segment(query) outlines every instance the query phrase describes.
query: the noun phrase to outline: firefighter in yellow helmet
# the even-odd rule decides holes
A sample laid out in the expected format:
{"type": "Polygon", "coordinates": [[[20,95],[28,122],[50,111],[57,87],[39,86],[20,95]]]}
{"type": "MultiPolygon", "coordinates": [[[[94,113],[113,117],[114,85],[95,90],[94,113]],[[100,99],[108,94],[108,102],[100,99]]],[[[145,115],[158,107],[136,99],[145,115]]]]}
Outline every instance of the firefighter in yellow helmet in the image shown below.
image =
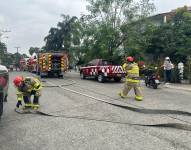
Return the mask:
{"type": "Polygon", "coordinates": [[[134,58],[130,56],[128,56],[126,60],[127,62],[123,64],[123,68],[126,72],[127,73],[126,78],[126,82],[125,82],[123,90],[119,93],[119,96],[123,98],[126,97],[130,90],[133,88],[135,93],[135,99],[139,101],[141,101],[143,98],[140,87],[140,83],[139,70],[138,64],[134,62],[134,58]]]}
{"type": "Polygon", "coordinates": [[[41,90],[42,86],[40,81],[36,78],[32,77],[25,77],[25,78],[22,76],[17,76],[13,81],[14,84],[17,89],[17,97],[18,103],[17,101],[16,107],[18,108],[22,105],[22,101],[24,101],[25,104],[23,108],[26,109],[30,108],[37,109],[38,109],[40,105],[39,104],[39,98],[41,94],[41,90]],[[34,95],[33,104],[32,104],[30,99],[32,95],[34,95]]]}

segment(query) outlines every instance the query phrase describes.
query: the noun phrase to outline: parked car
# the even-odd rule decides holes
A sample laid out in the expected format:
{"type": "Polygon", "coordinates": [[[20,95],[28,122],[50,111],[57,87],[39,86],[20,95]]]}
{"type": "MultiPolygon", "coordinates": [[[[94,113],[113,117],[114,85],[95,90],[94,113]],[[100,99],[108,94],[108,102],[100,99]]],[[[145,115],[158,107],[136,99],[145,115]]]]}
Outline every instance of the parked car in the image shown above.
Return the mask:
{"type": "Polygon", "coordinates": [[[7,101],[8,91],[9,74],[8,69],[4,66],[0,65],[0,117],[3,113],[3,102],[6,101],[7,101]]]}
{"type": "Polygon", "coordinates": [[[98,82],[105,82],[107,78],[108,79],[114,79],[114,81],[119,82],[121,81],[122,77],[126,76],[124,75],[126,74],[121,65],[117,65],[113,64],[113,62],[108,60],[102,59],[95,59],[91,61],[83,67],[80,67],[80,75],[81,79],[90,78],[94,78],[98,80],[98,82]]]}

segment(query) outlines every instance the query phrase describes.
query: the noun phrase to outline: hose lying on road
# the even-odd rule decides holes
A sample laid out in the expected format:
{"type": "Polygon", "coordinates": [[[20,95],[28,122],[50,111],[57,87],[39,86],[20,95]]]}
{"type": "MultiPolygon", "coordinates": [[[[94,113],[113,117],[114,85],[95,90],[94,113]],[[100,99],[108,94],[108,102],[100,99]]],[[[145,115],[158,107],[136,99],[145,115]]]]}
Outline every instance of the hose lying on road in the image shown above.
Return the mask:
{"type": "Polygon", "coordinates": [[[176,110],[158,109],[150,109],[138,108],[126,105],[122,105],[107,101],[106,100],[91,96],[77,91],[63,87],[64,86],[59,86],[59,88],[61,88],[67,91],[69,91],[83,96],[91,98],[95,100],[99,101],[115,106],[125,109],[129,109],[128,110],[140,113],[149,114],[171,114],[182,115],[191,116],[191,112],[182,111],[176,110]]]}
{"type": "Polygon", "coordinates": [[[77,116],[61,115],[56,115],[43,112],[38,110],[36,111],[32,111],[24,112],[17,109],[15,109],[16,112],[22,114],[28,114],[30,113],[44,116],[53,117],[59,117],[71,119],[75,119],[86,120],[93,121],[106,122],[118,124],[122,124],[126,125],[135,126],[152,127],[163,128],[173,128],[181,130],[191,131],[191,125],[178,123],[171,123],[155,124],[137,124],[125,122],[110,120],[106,119],[92,118],[84,116],[77,116]]]}
{"type": "MultiPolygon", "coordinates": [[[[73,80],[71,80],[71,82],[66,84],[56,85],[42,85],[42,87],[51,87],[51,88],[63,86],[69,86],[77,83],[73,80]]],[[[48,82],[46,80],[42,80],[41,82],[48,82]]]]}
{"type": "MultiPolygon", "coordinates": [[[[51,85],[46,87],[56,87],[64,89],[64,90],[72,92],[83,96],[88,97],[95,100],[109,104],[115,106],[132,111],[140,113],[149,114],[169,114],[184,115],[191,116],[191,114],[190,112],[175,110],[157,109],[150,109],[138,108],[126,105],[122,105],[107,101],[103,99],[98,98],[82,93],[79,92],[74,90],[63,87],[68,85],[75,84],[73,83],[66,84],[60,85],[56,85],[50,82],[46,82],[51,85]]],[[[101,121],[116,123],[132,125],[143,126],[158,127],[173,128],[185,130],[191,131],[191,125],[185,124],[175,123],[157,124],[134,124],[123,122],[114,121],[110,120],[98,119],[94,118],[90,118],[83,116],[73,116],[59,115],[55,115],[39,111],[37,111],[34,113],[41,115],[53,117],[54,117],[73,118],[90,120],[101,121]]],[[[21,112],[16,111],[16,112],[21,113],[21,112]]]]}
{"type": "MultiPolygon", "coordinates": [[[[140,108],[141,107],[134,104],[128,103],[125,102],[126,105],[121,105],[109,102],[109,105],[110,104],[112,105],[113,104],[118,107],[119,107],[130,110],[131,111],[147,114],[171,114],[182,115],[191,116],[191,112],[182,111],[178,110],[174,110],[160,109],[147,109],[143,107],[140,108]],[[126,106],[129,104],[132,105],[136,106],[134,107],[130,106],[126,106]],[[137,108],[138,106],[139,108],[137,108]]],[[[95,91],[88,89],[85,89],[92,92],[98,94],[105,96],[112,100],[120,102],[119,101],[121,102],[121,100],[113,98],[113,97],[106,95],[102,93],[99,93],[95,91]]],[[[83,86],[75,85],[76,86],[80,87],[82,90],[82,88],[84,89],[86,88],[81,87],[83,86]]],[[[106,101],[102,99],[100,100],[103,101],[104,101],[108,103],[108,101],[106,101]]],[[[94,99],[94,97],[89,97],[92,98],[94,99]]],[[[85,96],[87,95],[82,95],[85,96]]],[[[97,98],[96,99],[97,101],[97,98]]]]}

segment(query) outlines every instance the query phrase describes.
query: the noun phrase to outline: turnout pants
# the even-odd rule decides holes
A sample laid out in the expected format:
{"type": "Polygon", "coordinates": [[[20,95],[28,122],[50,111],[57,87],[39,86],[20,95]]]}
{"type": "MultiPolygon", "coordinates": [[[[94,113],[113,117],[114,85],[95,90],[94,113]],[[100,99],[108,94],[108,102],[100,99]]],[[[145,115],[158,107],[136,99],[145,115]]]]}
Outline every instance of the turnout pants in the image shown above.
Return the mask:
{"type": "Polygon", "coordinates": [[[141,91],[141,89],[140,82],[136,83],[137,82],[130,82],[126,81],[124,85],[124,87],[122,91],[122,96],[127,96],[127,95],[132,88],[134,89],[135,97],[136,100],[142,100],[143,98],[141,91]]]}
{"type": "Polygon", "coordinates": [[[31,93],[27,93],[23,94],[23,98],[25,105],[29,107],[34,106],[35,107],[39,107],[39,96],[40,96],[38,92],[39,91],[32,91],[31,93]],[[32,106],[31,97],[33,94],[34,96],[33,100],[33,104],[32,106]]]}

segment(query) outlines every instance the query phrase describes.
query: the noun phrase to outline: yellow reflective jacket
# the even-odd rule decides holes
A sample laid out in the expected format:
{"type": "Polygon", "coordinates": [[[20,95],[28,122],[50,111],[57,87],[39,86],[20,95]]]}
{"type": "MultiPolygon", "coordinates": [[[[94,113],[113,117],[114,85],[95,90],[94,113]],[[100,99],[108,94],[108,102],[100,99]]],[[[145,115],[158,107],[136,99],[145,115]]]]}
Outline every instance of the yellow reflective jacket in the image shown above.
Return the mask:
{"type": "Polygon", "coordinates": [[[139,68],[137,63],[127,63],[129,64],[126,63],[124,64],[122,65],[124,66],[122,66],[124,70],[125,70],[127,74],[126,79],[126,81],[131,82],[133,82],[138,83],[139,81],[139,68]]]}
{"type": "Polygon", "coordinates": [[[30,94],[32,91],[36,91],[40,96],[40,91],[42,87],[41,83],[37,78],[31,77],[26,77],[23,82],[24,82],[23,86],[18,88],[17,89],[17,97],[18,101],[22,101],[23,100],[23,96],[26,95],[30,94]]]}

